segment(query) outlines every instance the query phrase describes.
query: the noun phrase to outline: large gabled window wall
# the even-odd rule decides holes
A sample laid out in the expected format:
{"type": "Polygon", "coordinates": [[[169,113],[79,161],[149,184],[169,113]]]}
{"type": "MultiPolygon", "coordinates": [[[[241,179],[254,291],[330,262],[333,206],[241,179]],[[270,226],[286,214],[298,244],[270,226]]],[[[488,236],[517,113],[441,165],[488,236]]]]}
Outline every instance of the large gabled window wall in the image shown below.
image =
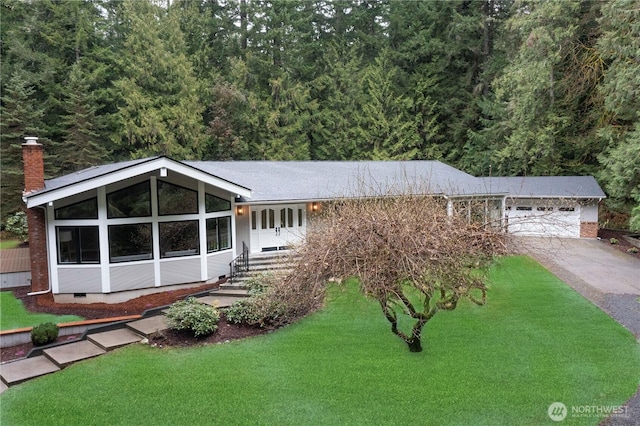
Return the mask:
{"type": "Polygon", "coordinates": [[[55,246],[57,263],[62,269],[83,264],[106,267],[151,263],[193,258],[197,259],[201,254],[210,255],[232,249],[232,205],[229,196],[192,179],[178,177],[173,180],[146,176],[132,179],[75,196],[65,203],[57,202],[52,211],[52,226],[55,231],[55,246]]]}

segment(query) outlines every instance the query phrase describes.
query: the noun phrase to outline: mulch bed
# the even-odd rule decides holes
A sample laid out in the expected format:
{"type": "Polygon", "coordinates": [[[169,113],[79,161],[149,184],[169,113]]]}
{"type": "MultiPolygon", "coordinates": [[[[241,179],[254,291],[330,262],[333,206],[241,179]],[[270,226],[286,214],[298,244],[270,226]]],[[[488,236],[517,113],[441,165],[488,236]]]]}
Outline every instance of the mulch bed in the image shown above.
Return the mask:
{"type": "Polygon", "coordinates": [[[634,246],[625,239],[624,240],[623,236],[627,235],[634,235],[629,231],[622,230],[604,229],[600,229],[598,233],[598,237],[601,238],[601,243],[609,245],[614,248],[640,260],[640,248],[638,253],[634,253],[627,251],[634,246]],[[610,238],[614,238],[618,240],[618,244],[610,244],[610,238]]]}
{"type": "MultiPolygon", "coordinates": [[[[146,310],[169,305],[174,302],[194,293],[218,288],[219,283],[190,289],[175,290],[143,296],[123,303],[113,304],[100,303],[90,304],[55,304],[51,294],[36,296],[26,296],[31,291],[29,287],[11,288],[16,298],[21,299],[28,311],[61,315],[76,315],[89,319],[96,319],[141,314],[146,310]]],[[[156,334],[149,339],[150,344],[157,347],[182,347],[220,343],[271,332],[270,329],[231,324],[222,316],[220,320],[218,330],[210,336],[195,338],[187,333],[168,330],[156,334]]],[[[0,361],[4,362],[25,357],[34,346],[30,343],[27,343],[0,349],[0,361]]],[[[60,336],[56,342],[64,342],[80,337],[76,336],[60,336]]]]}

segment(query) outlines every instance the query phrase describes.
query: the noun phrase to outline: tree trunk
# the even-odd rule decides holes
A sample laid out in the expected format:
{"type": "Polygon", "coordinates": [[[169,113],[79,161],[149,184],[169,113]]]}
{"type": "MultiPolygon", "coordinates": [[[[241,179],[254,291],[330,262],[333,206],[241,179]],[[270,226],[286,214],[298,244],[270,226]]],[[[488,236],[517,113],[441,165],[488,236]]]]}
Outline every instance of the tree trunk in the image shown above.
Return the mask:
{"type": "Polygon", "coordinates": [[[410,352],[422,352],[423,349],[421,344],[421,340],[417,338],[413,338],[409,340],[407,340],[407,342],[410,352]]]}

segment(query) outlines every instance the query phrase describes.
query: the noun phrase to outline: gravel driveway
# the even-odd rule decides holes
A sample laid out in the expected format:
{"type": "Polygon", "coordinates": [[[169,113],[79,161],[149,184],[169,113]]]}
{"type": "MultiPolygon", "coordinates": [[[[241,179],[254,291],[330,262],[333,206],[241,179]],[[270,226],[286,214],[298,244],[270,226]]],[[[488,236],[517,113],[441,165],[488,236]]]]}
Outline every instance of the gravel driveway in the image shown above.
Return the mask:
{"type": "MultiPolygon", "coordinates": [[[[518,237],[515,242],[519,251],[529,254],[558,277],[633,333],[640,345],[640,260],[612,248],[602,241],[587,239],[573,239],[518,237]]],[[[602,422],[603,425],[640,425],[640,386],[638,392],[625,404],[628,408],[626,416],[611,417],[602,422]]]]}

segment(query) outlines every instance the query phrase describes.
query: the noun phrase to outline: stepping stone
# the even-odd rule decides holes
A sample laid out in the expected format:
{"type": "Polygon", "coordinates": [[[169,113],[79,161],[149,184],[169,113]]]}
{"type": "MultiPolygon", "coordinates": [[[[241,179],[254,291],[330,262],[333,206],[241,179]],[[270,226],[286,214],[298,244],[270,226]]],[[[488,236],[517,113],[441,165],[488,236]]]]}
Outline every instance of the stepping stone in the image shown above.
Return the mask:
{"type": "Polygon", "coordinates": [[[143,337],[127,328],[122,328],[115,330],[88,335],[87,339],[101,348],[108,351],[130,344],[140,342],[143,337]]]}
{"type": "Polygon", "coordinates": [[[248,297],[248,290],[244,289],[222,289],[220,290],[210,292],[211,297],[212,296],[231,296],[244,297],[248,297]]]}
{"type": "Polygon", "coordinates": [[[133,331],[147,338],[151,336],[152,334],[168,329],[167,319],[162,315],[158,315],[127,323],[127,327],[133,331]]]}
{"type": "Polygon", "coordinates": [[[0,375],[3,382],[10,386],[23,382],[30,379],[58,371],[61,369],[44,356],[38,356],[36,357],[23,359],[0,365],[0,375]]]}
{"type": "Polygon", "coordinates": [[[44,350],[43,353],[61,368],[63,368],[72,363],[104,354],[105,350],[95,345],[89,341],[85,340],[59,346],[44,350]]]}
{"type": "Polygon", "coordinates": [[[210,295],[212,296],[206,296],[198,299],[199,302],[212,306],[220,308],[228,307],[232,305],[236,301],[244,297],[232,296],[216,296],[210,295]]]}

